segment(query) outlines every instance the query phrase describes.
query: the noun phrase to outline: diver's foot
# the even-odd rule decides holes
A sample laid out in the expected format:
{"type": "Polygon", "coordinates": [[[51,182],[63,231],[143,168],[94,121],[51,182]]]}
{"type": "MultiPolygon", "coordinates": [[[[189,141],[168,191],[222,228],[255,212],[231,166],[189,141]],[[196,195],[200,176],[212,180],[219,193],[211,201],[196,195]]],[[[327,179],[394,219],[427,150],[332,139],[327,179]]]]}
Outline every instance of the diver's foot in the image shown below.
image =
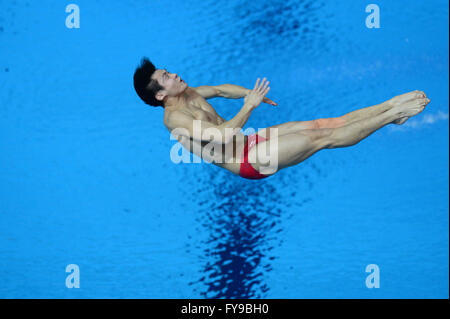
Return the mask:
{"type": "Polygon", "coordinates": [[[409,118],[410,117],[404,117],[399,119],[398,119],[392,122],[393,123],[399,125],[401,125],[405,123],[409,118]]]}
{"type": "Polygon", "coordinates": [[[424,110],[425,106],[431,101],[428,98],[424,97],[419,97],[421,98],[416,98],[408,101],[402,104],[396,106],[391,110],[395,110],[398,115],[399,118],[392,122],[399,125],[400,125],[404,123],[407,119],[420,113],[424,110]]]}
{"type": "Polygon", "coordinates": [[[392,98],[385,103],[389,104],[392,107],[398,106],[407,102],[414,99],[421,98],[425,98],[427,97],[425,93],[422,91],[417,90],[396,96],[392,98]]]}
{"type": "MultiPolygon", "coordinates": [[[[427,99],[426,95],[423,91],[417,90],[414,91],[399,95],[393,98],[386,102],[392,107],[395,107],[415,99],[427,99]]],[[[393,121],[394,124],[401,125],[405,123],[405,122],[410,118],[406,116],[393,121]]]]}

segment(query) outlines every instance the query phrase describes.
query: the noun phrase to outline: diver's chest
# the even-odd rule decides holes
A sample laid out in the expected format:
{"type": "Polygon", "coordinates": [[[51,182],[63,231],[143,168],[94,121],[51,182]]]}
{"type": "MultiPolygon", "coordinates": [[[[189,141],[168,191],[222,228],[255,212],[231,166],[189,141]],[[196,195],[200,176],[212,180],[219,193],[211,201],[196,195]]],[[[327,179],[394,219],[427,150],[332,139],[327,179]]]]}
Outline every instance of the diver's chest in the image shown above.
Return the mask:
{"type": "Polygon", "coordinates": [[[204,120],[215,123],[217,120],[217,116],[215,110],[208,103],[204,102],[205,103],[194,102],[189,106],[189,110],[194,118],[198,120],[204,120]]]}

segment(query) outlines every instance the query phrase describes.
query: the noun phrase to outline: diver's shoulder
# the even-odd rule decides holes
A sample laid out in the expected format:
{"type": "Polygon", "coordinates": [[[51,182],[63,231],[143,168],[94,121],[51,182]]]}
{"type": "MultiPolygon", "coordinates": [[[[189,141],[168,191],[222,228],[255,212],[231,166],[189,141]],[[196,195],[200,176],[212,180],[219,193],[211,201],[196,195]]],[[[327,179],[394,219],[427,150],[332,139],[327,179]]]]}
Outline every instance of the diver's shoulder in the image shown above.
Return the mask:
{"type": "Polygon", "coordinates": [[[188,112],[183,108],[178,108],[174,107],[172,108],[166,108],[164,112],[163,121],[164,125],[168,128],[170,129],[174,127],[174,122],[179,122],[182,118],[183,120],[192,118],[192,113],[188,112]]]}

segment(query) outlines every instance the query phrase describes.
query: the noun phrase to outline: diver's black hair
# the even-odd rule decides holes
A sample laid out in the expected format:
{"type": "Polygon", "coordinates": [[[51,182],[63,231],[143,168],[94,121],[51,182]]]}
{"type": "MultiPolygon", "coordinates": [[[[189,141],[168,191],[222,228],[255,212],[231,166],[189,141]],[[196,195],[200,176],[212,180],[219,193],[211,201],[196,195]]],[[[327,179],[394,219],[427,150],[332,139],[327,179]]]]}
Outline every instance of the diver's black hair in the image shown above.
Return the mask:
{"type": "Polygon", "coordinates": [[[148,58],[144,57],[141,61],[140,65],[136,69],[134,75],[134,87],[139,97],[147,104],[153,106],[164,106],[163,101],[157,100],[155,96],[158,91],[164,89],[156,80],[150,79],[156,69],[154,65],[148,58]]]}

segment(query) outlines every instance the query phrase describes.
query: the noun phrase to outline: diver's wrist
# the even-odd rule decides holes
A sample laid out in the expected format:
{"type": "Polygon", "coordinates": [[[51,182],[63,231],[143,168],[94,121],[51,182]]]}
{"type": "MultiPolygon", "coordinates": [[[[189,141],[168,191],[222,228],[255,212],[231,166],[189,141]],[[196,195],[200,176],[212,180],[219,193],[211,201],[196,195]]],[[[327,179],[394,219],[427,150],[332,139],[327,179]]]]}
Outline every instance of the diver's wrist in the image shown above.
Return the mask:
{"type": "Polygon", "coordinates": [[[244,109],[249,112],[250,111],[251,111],[255,108],[257,107],[252,103],[246,102],[244,104],[244,109]]]}

